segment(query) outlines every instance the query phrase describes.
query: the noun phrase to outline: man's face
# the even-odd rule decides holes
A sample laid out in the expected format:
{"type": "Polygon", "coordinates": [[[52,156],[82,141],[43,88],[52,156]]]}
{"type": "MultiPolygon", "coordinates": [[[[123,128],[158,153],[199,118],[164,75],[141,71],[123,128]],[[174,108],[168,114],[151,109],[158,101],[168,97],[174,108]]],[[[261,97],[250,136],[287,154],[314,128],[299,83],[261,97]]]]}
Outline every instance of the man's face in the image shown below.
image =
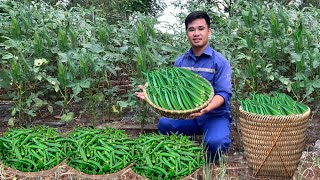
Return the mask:
{"type": "Polygon", "coordinates": [[[187,32],[187,36],[190,43],[191,43],[192,47],[199,48],[205,47],[207,45],[209,37],[211,33],[211,30],[206,23],[205,19],[197,19],[188,24],[187,32]]]}

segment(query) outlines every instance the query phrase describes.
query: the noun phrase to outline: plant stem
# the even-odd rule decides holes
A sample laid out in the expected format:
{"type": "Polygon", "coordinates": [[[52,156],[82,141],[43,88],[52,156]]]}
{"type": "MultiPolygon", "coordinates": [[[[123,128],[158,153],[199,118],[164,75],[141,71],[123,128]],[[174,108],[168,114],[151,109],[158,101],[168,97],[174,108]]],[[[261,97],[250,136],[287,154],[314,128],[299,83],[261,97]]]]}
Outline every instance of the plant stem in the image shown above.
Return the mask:
{"type": "Polygon", "coordinates": [[[143,101],[141,105],[142,107],[142,109],[140,117],[141,118],[140,120],[141,126],[140,133],[142,134],[144,130],[144,128],[146,117],[148,110],[148,106],[146,105],[146,101],[143,101]]]}

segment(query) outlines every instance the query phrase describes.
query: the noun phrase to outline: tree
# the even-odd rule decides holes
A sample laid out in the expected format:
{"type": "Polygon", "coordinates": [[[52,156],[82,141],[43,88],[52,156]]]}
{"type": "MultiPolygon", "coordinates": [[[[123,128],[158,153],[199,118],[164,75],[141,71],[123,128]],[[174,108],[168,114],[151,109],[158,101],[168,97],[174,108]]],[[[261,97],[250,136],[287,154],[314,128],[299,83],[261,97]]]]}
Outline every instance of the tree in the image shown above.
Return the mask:
{"type": "Polygon", "coordinates": [[[164,9],[166,5],[165,4],[162,0],[107,0],[109,1],[101,0],[70,0],[68,7],[74,7],[78,5],[79,5],[86,8],[94,7],[100,10],[101,10],[101,12],[106,18],[116,20],[124,20],[122,19],[128,20],[129,16],[134,12],[139,12],[152,15],[155,16],[161,13],[164,9]]]}

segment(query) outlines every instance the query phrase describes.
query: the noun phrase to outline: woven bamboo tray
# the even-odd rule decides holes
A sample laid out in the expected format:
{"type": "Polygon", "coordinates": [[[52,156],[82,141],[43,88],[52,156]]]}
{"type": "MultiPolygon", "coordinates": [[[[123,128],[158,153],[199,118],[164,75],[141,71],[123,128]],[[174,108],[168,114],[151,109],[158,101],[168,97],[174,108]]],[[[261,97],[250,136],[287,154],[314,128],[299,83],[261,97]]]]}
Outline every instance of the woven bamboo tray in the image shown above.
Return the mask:
{"type": "Polygon", "coordinates": [[[307,127],[310,116],[310,108],[305,113],[297,115],[280,116],[260,115],[243,111],[240,106],[240,127],[245,154],[247,161],[255,176],[290,177],[292,177],[298,165],[303,151],[307,127]]]}
{"type": "Polygon", "coordinates": [[[207,101],[206,101],[201,105],[189,110],[171,110],[165,109],[155,105],[155,104],[151,102],[146,91],[146,89],[148,86],[147,82],[143,91],[145,98],[145,99],[147,102],[155,112],[162,116],[175,119],[188,119],[190,114],[198,112],[202,109],[206,107],[211,101],[214,95],[214,90],[211,83],[204,78],[200,76],[199,77],[204,79],[206,80],[208,84],[210,84],[212,91],[207,101]]]}
{"type": "Polygon", "coordinates": [[[89,174],[84,173],[73,168],[67,164],[68,168],[70,169],[66,174],[70,177],[72,177],[68,179],[72,179],[74,176],[74,179],[80,179],[97,180],[116,180],[121,179],[120,176],[127,172],[134,164],[134,162],[133,162],[123,169],[118,171],[111,174],[101,174],[97,175],[89,174]]]}
{"type": "MultiPolygon", "coordinates": [[[[20,176],[22,178],[23,176],[24,180],[26,178],[34,178],[41,179],[41,177],[51,176],[49,175],[58,176],[55,174],[59,172],[61,167],[65,166],[65,163],[66,159],[65,159],[57,165],[50,169],[37,172],[25,172],[17,170],[4,164],[0,161],[0,166],[5,167],[6,170],[11,174],[15,176],[20,176]]],[[[2,177],[1,175],[0,177],[2,177]]]]}

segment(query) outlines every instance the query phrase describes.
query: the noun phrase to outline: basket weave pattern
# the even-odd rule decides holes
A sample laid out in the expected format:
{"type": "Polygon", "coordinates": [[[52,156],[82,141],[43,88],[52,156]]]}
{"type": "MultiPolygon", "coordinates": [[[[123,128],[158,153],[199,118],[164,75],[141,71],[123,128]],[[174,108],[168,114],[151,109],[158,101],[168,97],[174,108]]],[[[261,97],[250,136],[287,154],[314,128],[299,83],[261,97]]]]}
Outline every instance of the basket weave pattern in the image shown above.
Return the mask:
{"type": "Polygon", "coordinates": [[[260,115],[243,111],[240,106],[240,126],[245,155],[251,169],[252,169],[255,176],[269,176],[288,177],[292,177],[299,163],[301,155],[302,155],[308,122],[310,115],[310,109],[303,114],[297,115],[280,116],[260,115]]]}
{"type": "Polygon", "coordinates": [[[151,102],[146,91],[146,89],[148,86],[147,82],[143,91],[145,98],[145,99],[147,102],[155,112],[162,116],[175,119],[186,119],[188,118],[190,114],[198,112],[202,109],[206,107],[211,101],[214,95],[214,90],[211,83],[204,78],[200,76],[198,77],[201,78],[205,79],[210,86],[212,90],[210,95],[208,99],[203,104],[196,107],[192,109],[186,110],[171,110],[165,109],[155,105],[155,104],[151,102]]]}

